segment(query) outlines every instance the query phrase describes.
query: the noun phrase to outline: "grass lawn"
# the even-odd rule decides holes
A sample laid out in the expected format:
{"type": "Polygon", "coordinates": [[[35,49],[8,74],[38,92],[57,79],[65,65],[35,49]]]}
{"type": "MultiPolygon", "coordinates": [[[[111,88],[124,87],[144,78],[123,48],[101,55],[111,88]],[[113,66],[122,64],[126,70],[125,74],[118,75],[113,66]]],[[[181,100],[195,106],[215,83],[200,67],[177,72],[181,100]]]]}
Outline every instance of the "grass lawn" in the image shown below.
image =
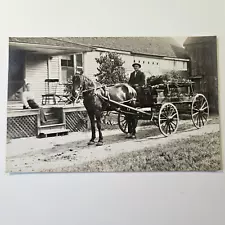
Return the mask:
{"type": "Polygon", "coordinates": [[[174,141],[166,145],[154,147],[154,148],[147,147],[142,151],[138,151],[127,153],[123,153],[116,157],[112,157],[101,161],[94,161],[87,163],[83,164],[79,167],[71,168],[73,172],[130,172],[167,171],[217,171],[222,169],[221,159],[220,136],[220,131],[215,133],[210,133],[203,136],[191,136],[191,138],[174,141]]]}

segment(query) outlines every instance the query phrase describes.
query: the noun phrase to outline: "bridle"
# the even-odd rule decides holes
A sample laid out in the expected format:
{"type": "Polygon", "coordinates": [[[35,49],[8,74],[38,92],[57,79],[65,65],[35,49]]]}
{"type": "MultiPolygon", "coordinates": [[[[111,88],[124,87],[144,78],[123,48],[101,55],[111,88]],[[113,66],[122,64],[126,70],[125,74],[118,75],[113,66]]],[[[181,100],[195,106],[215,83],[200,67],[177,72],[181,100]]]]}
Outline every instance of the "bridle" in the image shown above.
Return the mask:
{"type": "Polygon", "coordinates": [[[102,86],[97,87],[95,82],[91,81],[93,83],[94,87],[92,88],[86,89],[84,86],[85,82],[85,78],[87,79],[89,78],[87,78],[82,75],[78,75],[77,78],[78,76],[80,80],[80,84],[78,88],[79,90],[79,94],[81,93],[85,93],[93,91],[93,94],[95,94],[96,90],[100,89],[105,87],[105,85],[100,85],[102,86]]]}

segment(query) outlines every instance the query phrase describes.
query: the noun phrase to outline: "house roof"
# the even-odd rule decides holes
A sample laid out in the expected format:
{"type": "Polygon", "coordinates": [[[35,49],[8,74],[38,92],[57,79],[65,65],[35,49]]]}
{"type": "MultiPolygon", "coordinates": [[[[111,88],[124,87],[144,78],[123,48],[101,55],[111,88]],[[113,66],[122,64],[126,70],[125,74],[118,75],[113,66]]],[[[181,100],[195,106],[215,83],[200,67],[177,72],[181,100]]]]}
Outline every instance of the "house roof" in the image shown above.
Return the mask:
{"type": "Polygon", "coordinates": [[[57,46],[68,47],[73,47],[76,45],[91,47],[98,47],[130,52],[134,54],[140,54],[162,56],[166,57],[179,58],[185,58],[183,59],[189,58],[184,48],[181,47],[173,38],[167,37],[57,37],[53,38],[45,37],[26,38],[18,37],[10,37],[9,40],[10,42],[14,42],[45,45],[57,46]]]}
{"type": "Polygon", "coordinates": [[[10,37],[9,40],[9,45],[14,47],[15,48],[38,54],[56,55],[71,54],[79,52],[90,51],[93,49],[87,46],[74,43],[71,43],[51,38],[47,37],[27,37],[29,38],[23,37],[10,37]]]}
{"type": "Polygon", "coordinates": [[[61,47],[74,47],[78,44],[74,43],[66,42],[59,39],[52,38],[48,37],[9,37],[9,42],[14,42],[28,44],[32,44],[45,45],[61,47]]]}
{"type": "Polygon", "coordinates": [[[186,46],[186,45],[197,44],[208,42],[212,42],[211,41],[215,42],[217,37],[215,36],[198,36],[194,37],[194,36],[192,37],[188,37],[185,41],[183,45],[186,46]]]}
{"type": "Polygon", "coordinates": [[[95,47],[109,48],[111,49],[124,51],[128,51],[135,54],[140,54],[153,55],[169,57],[178,58],[189,58],[184,48],[176,42],[173,38],[167,37],[66,37],[61,38],[57,37],[58,40],[62,40],[67,41],[73,43],[77,43],[84,44],[95,47]]]}

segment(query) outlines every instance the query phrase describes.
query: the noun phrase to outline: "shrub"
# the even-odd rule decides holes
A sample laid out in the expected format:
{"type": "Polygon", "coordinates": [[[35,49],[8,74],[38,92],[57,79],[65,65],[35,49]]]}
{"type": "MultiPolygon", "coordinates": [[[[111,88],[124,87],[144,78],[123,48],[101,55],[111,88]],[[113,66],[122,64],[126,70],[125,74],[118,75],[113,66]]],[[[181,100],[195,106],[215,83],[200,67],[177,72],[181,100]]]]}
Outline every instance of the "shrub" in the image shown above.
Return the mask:
{"type": "Polygon", "coordinates": [[[94,75],[97,77],[97,80],[99,83],[109,85],[119,83],[123,83],[128,81],[125,73],[125,69],[123,66],[124,62],[120,56],[117,53],[111,52],[107,53],[102,53],[99,58],[96,58],[96,61],[99,65],[98,69],[98,73],[94,75]]]}

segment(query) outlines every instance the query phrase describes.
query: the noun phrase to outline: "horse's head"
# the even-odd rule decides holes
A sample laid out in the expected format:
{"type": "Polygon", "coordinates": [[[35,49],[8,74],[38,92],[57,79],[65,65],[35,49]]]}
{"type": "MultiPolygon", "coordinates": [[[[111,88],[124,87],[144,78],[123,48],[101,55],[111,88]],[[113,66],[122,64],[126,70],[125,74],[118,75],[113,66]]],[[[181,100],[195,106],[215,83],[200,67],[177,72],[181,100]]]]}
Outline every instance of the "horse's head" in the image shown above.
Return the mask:
{"type": "Polygon", "coordinates": [[[79,93],[82,89],[83,84],[83,80],[81,75],[75,75],[74,77],[73,75],[72,84],[72,96],[76,98],[79,93]]]}

